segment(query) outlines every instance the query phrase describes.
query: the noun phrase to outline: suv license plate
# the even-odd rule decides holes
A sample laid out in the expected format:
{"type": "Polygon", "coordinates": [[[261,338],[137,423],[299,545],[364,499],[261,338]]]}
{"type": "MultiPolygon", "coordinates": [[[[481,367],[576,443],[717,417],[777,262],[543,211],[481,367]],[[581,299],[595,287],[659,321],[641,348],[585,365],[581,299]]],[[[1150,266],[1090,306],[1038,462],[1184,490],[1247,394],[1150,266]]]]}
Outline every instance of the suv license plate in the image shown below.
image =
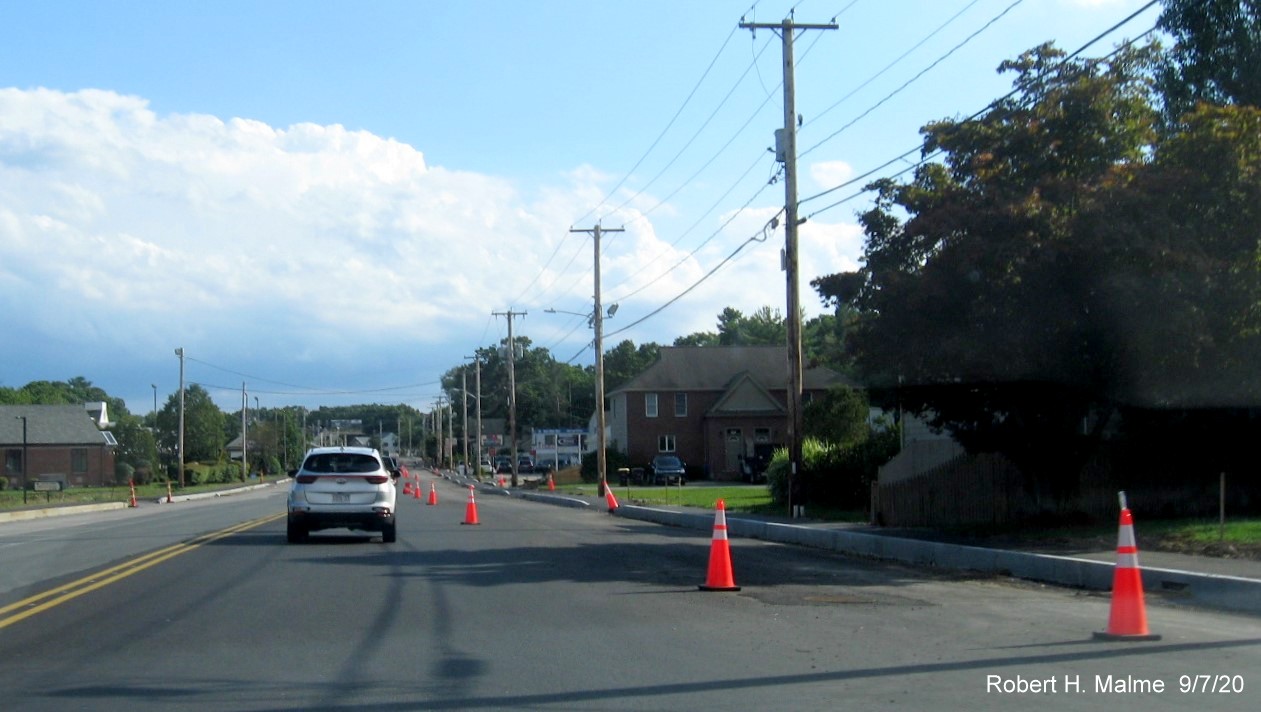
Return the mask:
{"type": "Polygon", "coordinates": [[[347,493],[333,493],[333,503],[342,503],[350,501],[350,495],[347,493]]]}

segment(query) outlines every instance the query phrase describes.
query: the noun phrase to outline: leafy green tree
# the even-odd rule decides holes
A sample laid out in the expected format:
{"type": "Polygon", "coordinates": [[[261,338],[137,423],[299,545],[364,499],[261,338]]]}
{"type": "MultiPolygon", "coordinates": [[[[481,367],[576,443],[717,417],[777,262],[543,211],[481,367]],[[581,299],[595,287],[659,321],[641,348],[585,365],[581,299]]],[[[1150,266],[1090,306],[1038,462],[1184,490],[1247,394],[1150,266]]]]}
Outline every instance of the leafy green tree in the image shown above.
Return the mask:
{"type": "Polygon", "coordinates": [[[1153,144],[1158,118],[1149,82],[1152,48],[1124,49],[1106,60],[1065,60],[1064,53],[1046,44],[1002,65],[1013,77],[1017,92],[974,120],[938,122],[925,127],[925,153],[942,152],[942,162],[924,164],[909,184],[878,181],[875,206],[861,217],[868,238],[861,271],[830,277],[815,284],[824,298],[855,307],[861,316],[851,335],[864,381],[877,387],[898,387],[903,404],[949,430],[973,450],[1003,450],[1033,476],[1061,485],[1090,453],[1093,433],[1082,435],[1081,426],[1101,395],[1114,393],[1118,385],[1112,365],[1118,353],[1105,325],[1082,309],[1100,288],[1100,243],[1080,230],[1083,215],[1094,215],[1100,199],[1140,169],[1153,144]]]}
{"type": "MultiPolygon", "coordinates": [[[[200,460],[217,460],[227,442],[225,435],[225,415],[215,404],[206,390],[199,385],[193,384],[185,389],[184,422],[185,462],[200,460]]],[[[158,416],[160,440],[163,449],[173,453],[177,452],[179,416],[179,392],[170,396],[158,416]]]]}
{"type": "Polygon", "coordinates": [[[803,414],[805,437],[839,445],[849,445],[866,439],[870,433],[868,400],[863,393],[842,384],[831,388],[824,394],[806,405],[803,414]]]}
{"type": "Polygon", "coordinates": [[[1175,43],[1162,60],[1157,76],[1165,101],[1165,112],[1170,121],[1177,123],[1199,103],[1261,106],[1261,0],[1165,0],[1158,27],[1173,37],[1175,43]]]}
{"type": "Polygon", "coordinates": [[[605,378],[605,393],[610,392],[637,376],[658,360],[661,346],[652,342],[642,344],[637,347],[631,340],[624,340],[612,349],[606,352],[604,360],[605,378]]]}
{"type": "Polygon", "coordinates": [[[144,426],[142,418],[127,413],[116,419],[116,423],[111,430],[118,443],[115,453],[116,463],[126,465],[132,469],[135,477],[141,482],[148,482],[157,474],[159,465],[157,442],[152,431],[144,426]]]}

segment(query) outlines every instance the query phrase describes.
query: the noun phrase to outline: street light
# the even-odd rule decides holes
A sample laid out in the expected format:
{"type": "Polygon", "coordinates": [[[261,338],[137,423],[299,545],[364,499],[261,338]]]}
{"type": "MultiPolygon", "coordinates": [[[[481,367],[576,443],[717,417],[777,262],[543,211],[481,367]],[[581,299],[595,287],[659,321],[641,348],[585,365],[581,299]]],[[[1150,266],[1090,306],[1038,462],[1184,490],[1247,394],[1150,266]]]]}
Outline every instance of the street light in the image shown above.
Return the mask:
{"type": "MultiPolygon", "coordinates": [[[[603,348],[603,321],[605,317],[601,314],[599,284],[599,242],[600,228],[598,223],[595,229],[596,240],[595,303],[593,311],[588,315],[577,314],[573,312],[560,312],[550,309],[544,311],[551,313],[564,313],[587,317],[589,326],[594,329],[595,371],[595,398],[597,425],[597,495],[604,496],[607,483],[606,443],[605,430],[606,425],[603,348]]],[[[614,303],[608,307],[607,318],[613,318],[619,306],[614,303]]]]}
{"type": "MultiPolygon", "coordinates": [[[[553,309],[549,308],[544,310],[546,313],[559,314],[564,314],[582,317],[587,319],[589,328],[593,328],[595,316],[593,312],[584,314],[576,312],[553,309]]],[[[614,303],[608,307],[605,318],[612,318],[616,313],[618,309],[618,304],[614,303]]]]}
{"type": "Polygon", "coordinates": [[[26,504],[27,500],[27,463],[28,457],[27,434],[27,416],[15,416],[16,419],[21,419],[23,424],[22,431],[22,442],[23,446],[22,455],[22,479],[23,503],[26,504]]]}

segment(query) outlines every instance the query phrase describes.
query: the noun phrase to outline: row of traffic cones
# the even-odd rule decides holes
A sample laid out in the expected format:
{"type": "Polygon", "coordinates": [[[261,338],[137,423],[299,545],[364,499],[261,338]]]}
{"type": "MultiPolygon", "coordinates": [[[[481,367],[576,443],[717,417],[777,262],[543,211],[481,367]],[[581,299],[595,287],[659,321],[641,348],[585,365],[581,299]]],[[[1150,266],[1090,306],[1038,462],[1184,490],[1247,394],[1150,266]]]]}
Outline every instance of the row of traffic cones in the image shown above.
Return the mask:
{"type": "MultiPolygon", "coordinates": [[[[1121,507],[1117,553],[1118,558],[1114,574],[1110,612],[1106,632],[1095,632],[1094,638],[1118,641],[1154,641],[1162,639],[1160,635],[1151,633],[1148,626],[1132,514],[1128,508],[1124,492],[1120,492],[1121,507]]],[[[697,587],[705,591],[739,591],[740,587],[735,584],[732,567],[725,514],[725,503],[721,499],[717,501],[706,583],[697,587]]],[[[609,493],[610,513],[616,508],[616,502],[609,493]]]]}
{"type": "MultiPolygon", "coordinates": [[[[1118,558],[1114,574],[1110,614],[1106,631],[1094,635],[1099,639],[1139,641],[1159,640],[1161,636],[1151,634],[1148,626],[1132,516],[1123,491],[1120,495],[1121,509],[1117,552],[1118,558]]],[[[717,500],[706,579],[698,588],[704,591],[739,591],[740,587],[735,583],[725,514],[725,500],[717,500]]],[[[463,525],[479,525],[474,489],[470,484],[463,525]]],[[[606,485],[604,489],[609,513],[614,513],[619,506],[611,488],[606,485]]],[[[432,483],[428,504],[437,504],[436,489],[432,483]]],[[[549,490],[555,489],[549,474],[549,490]]]]}

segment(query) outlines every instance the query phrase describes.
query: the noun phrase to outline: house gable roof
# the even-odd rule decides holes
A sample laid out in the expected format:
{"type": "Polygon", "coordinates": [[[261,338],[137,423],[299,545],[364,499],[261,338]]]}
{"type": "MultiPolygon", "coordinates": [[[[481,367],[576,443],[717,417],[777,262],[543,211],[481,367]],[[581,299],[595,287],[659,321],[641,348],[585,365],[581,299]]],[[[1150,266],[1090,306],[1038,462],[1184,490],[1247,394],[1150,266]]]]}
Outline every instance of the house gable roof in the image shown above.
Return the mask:
{"type": "Polygon", "coordinates": [[[23,424],[20,417],[26,417],[26,443],[32,446],[96,446],[112,444],[106,434],[97,428],[90,414],[81,405],[18,405],[0,406],[0,444],[8,446],[21,445],[23,441],[23,424]]]}
{"type": "MultiPolygon", "coordinates": [[[[746,373],[766,390],[787,389],[787,346],[735,346],[731,347],[662,347],[657,361],[642,373],[611,392],[610,395],[622,392],[689,391],[727,391],[739,374],[746,373]]],[[[822,390],[839,383],[854,386],[838,373],[826,368],[819,367],[803,371],[803,388],[810,390],[822,390]]]]}
{"type": "Polygon", "coordinates": [[[743,372],[736,377],[722,396],[709,410],[707,414],[711,416],[728,415],[748,416],[753,415],[782,415],[786,413],[786,407],[778,401],[747,372],[743,372]]]}

